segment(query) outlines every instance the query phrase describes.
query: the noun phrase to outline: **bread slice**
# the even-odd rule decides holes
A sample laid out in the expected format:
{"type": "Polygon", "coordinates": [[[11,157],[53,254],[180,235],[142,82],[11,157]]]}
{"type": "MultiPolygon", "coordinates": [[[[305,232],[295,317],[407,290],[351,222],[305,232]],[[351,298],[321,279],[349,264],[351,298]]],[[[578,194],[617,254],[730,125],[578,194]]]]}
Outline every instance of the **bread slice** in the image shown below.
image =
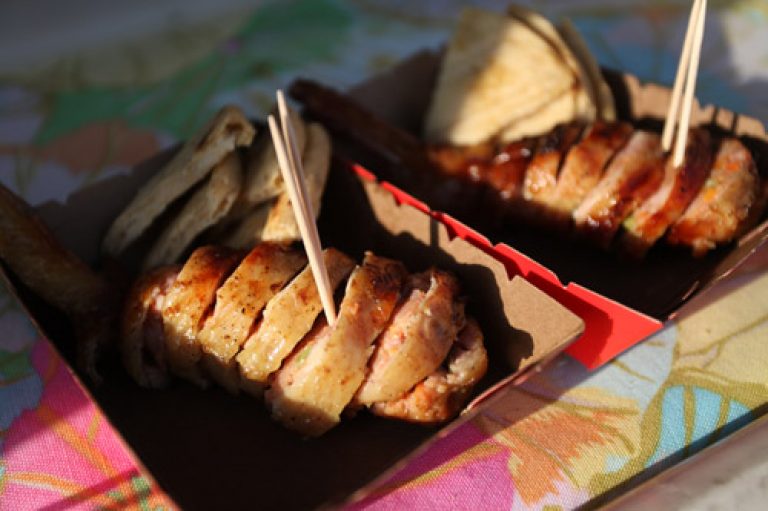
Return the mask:
{"type": "Polygon", "coordinates": [[[237,152],[233,151],[214,167],[209,178],[187,201],[182,209],[157,238],[152,248],[143,263],[144,269],[152,269],[164,264],[175,263],[197,236],[207,228],[215,224],[226,215],[240,192],[242,177],[241,163],[237,152]]]}
{"type": "Polygon", "coordinates": [[[425,124],[425,136],[428,141],[464,145],[474,144],[492,137],[514,121],[529,116],[578,85],[573,71],[555,46],[527,23],[516,18],[475,8],[467,8],[461,12],[458,25],[445,55],[425,124]]]}
{"type": "Polygon", "coordinates": [[[148,228],[151,223],[175,200],[208,175],[212,169],[237,147],[250,145],[255,134],[255,129],[238,107],[229,106],[223,108],[206,127],[188,140],[172,160],[140,189],[132,201],[111,225],[103,241],[102,248],[105,253],[114,256],[119,255],[148,228]]]}
{"type": "MultiPolygon", "coordinates": [[[[319,216],[322,195],[324,190],[330,167],[331,149],[331,143],[329,135],[323,127],[315,122],[306,126],[306,146],[302,158],[306,189],[315,219],[319,216]]],[[[286,243],[300,240],[301,236],[287,192],[283,192],[277,199],[268,216],[262,234],[262,240],[266,241],[286,243]]]]}
{"type": "Polygon", "coordinates": [[[540,14],[522,7],[512,6],[503,15],[474,8],[465,9],[444,58],[436,88],[425,123],[425,138],[431,142],[464,145],[475,144],[496,136],[503,141],[512,141],[549,132],[556,125],[574,121],[590,122],[599,118],[613,121],[615,114],[611,93],[586,45],[574,27],[567,21],[557,28],[540,14]]]}

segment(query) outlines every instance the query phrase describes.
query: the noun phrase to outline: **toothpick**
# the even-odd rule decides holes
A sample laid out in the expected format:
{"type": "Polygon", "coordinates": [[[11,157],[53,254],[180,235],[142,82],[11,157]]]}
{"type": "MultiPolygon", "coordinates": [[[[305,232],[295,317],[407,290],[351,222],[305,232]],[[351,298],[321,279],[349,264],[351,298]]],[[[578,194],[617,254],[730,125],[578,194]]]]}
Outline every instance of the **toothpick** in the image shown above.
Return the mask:
{"type": "Polygon", "coordinates": [[[706,0],[695,0],[690,14],[683,47],[662,135],[662,149],[667,152],[673,149],[672,160],[673,166],[678,167],[683,163],[685,152],[698,70],[706,15],[706,0]],[[682,103],[682,113],[680,110],[682,103]],[[675,140],[673,145],[673,135],[675,140]]]}
{"type": "Polygon", "coordinates": [[[665,152],[671,150],[674,131],[678,118],[680,102],[684,83],[684,79],[686,75],[685,71],[689,68],[691,48],[693,41],[695,29],[699,16],[701,0],[695,0],[690,13],[683,46],[677,69],[670,103],[662,135],[662,147],[665,152]]]}
{"type": "MultiPolygon", "coordinates": [[[[293,152],[296,146],[294,138],[290,138],[284,143],[281,132],[273,115],[269,115],[268,122],[273,142],[281,171],[298,225],[327,320],[330,326],[337,321],[332,289],[323,257],[319,237],[304,183],[300,156],[295,160],[296,166],[292,165],[292,160],[298,151],[293,152]],[[291,149],[292,155],[286,149],[287,144],[291,149]]],[[[281,115],[284,120],[283,128],[291,137],[293,133],[289,118],[281,115]]]]}
{"type": "Polygon", "coordinates": [[[686,80],[686,84],[682,107],[683,109],[674,147],[673,164],[675,167],[679,166],[683,163],[693,101],[700,58],[706,14],[707,0],[702,0],[699,11],[699,15],[696,23],[695,38],[693,45],[691,57],[686,80]]]}

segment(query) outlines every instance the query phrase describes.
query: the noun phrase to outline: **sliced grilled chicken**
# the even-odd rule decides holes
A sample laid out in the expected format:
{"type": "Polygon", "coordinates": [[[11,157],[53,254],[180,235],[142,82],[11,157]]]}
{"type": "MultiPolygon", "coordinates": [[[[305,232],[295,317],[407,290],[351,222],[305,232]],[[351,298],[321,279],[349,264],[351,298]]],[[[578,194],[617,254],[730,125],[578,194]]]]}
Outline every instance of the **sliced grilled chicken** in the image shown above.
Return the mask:
{"type": "Polygon", "coordinates": [[[582,140],[573,146],[564,160],[556,185],[548,205],[556,213],[569,218],[573,212],[601,179],[607,163],[626,142],[632,131],[631,125],[622,122],[610,123],[597,120],[586,132],[582,140]]]}
{"type": "Polygon", "coordinates": [[[758,215],[762,209],[763,193],[755,163],[748,149],[737,139],[729,138],[722,141],[716,154],[711,173],[698,194],[683,214],[671,228],[667,238],[670,243],[687,245],[691,246],[694,254],[700,255],[713,248],[719,243],[727,243],[740,234],[743,229],[751,224],[752,218],[758,215]]]}
{"type": "Polygon", "coordinates": [[[201,347],[205,354],[203,358],[207,373],[218,383],[235,394],[239,387],[239,377],[234,359],[250,333],[257,318],[267,303],[306,263],[306,256],[302,253],[279,244],[262,243],[253,248],[216,292],[216,300],[213,312],[205,322],[197,337],[201,347]]]}
{"type": "Polygon", "coordinates": [[[356,396],[356,401],[363,404],[371,404],[378,401],[388,401],[399,397],[438,368],[444,360],[464,323],[463,305],[458,299],[458,283],[454,277],[442,271],[432,269],[426,272],[410,276],[406,289],[407,296],[394,313],[391,322],[376,342],[376,347],[369,364],[370,370],[356,396]]]}
{"type": "Polygon", "coordinates": [[[625,147],[619,151],[609,165],[602,180],[597,184],[573,213],[573,218],[577,228],[580,232],[603,246],[607,247],[624,220],[633,212],[635,208],[657,190],[662,180],[664,172],[664,158],[659,136],[653,133],[638,130],[633,133],[625,147]]]}
{"type": "Polygon", "coordinates": [[[526,170],[523,186],[523,197],[534,205],[545,207],[550,203],[556,187],[560,165],[571,146],[577,141],[583,129],[583,124],[573,123],[559,126],[542,138],[536,153],[526,170]]]}
{"type": "Polygon", "coordinates": [[[288,427],[308,436],[320,435],[338,423],[340,414],[349,403],[362,382],[365,375],[367,362],[371,352],[371,344],[385,327],[400,296],[405,273],[402,263],[367,253],[362,265],[355,269],[349,279],[336,323],[325,331],[321,330],[315,337],[315,342],[303,350],[297,349],[297,355],[290,358],[276,374],[271,387],[265,394],[274,418],[288,427]]]}
{"type": "Polygon", "coordinates": [[[476,163],[469,167],[468,171],[471,178],[487,185],[498,194],[499,198],[513,205],[523,194],[523,183],[536,146],[537,140],[531,138],[506,144],[493,157],[488,164],[476,163]]]}
{"type": "MultiPolygon", "coordinates": [[[[284,360],[311,328],[322,308],[322,304],[314,280],[311,267],[307,267],[270,301],[264,310],[262,319],[254,333],[248,338],[242,350],[236,357],[241,373],[241,387],[257,396],[261,395],[270,375],[276,371],[284,360]]],[[[324,251],[324,258],[331,286],[335,289],[343,279],[349,275],[355,265],[353,260],[338,250],[330,248],[324,251]]]]}
{"type": "Polygon", "coordinates": [[[167,369],[165,339],[163,328],[162,312],[166,296],[182,268],[178,266],[161,267],[141,277],[133,286],[129,293],[122,319],[121,330],[120,349],[124,365],[134,380],[143,387],[160,388],[168,384],[169,377],[167,369]]]}
{"type": "Polygon", "coordinates": [[[213,246],[204,246],[194,251],[184,266],[168,292],[164,301],[162,310],[163,328],[170,367],[174,373],[203,387],[207,386],[207,380],[203,375],[198,365],[201,355],[201,350],[197,339],[197,335],[207,312],[214,302],[216,291],[223,281],[240,259],[240,255],[227,249],[213,246]]]}
{"type": "Polygon", "coordinates": [[[447,358],[445,364],[398,399],[372,404],[371,411],[376,415],[420,423],[436,423],[445,421],[453,417],[460,410],[473,387],[485,374],[488,364],[487,353],[483,345],[483,335],[474,319],[468,318],[465,326],[460,333],[447,358]]]}
{"type": "Polygon", "coordinates": [[[473,164],[491,161],[497,154],[497,145],[490,141],[478,144],[463,146],[457,146],[442,144],[431,145],[426,148],[429,159],[442,170],[447,173],[453,175],[464,175],[473,164]]]}
{"type": "Polygon", "coordinates": [[[673,165],[672,158],[668,158],[665,167],[663,180],[659,188],[634,211],[624,222],[625,233],[622,239],[623,250],[637,258],[642,257],[650,248],[683,213],[696,196],[709,175],[712,161],[711,139],[708,133],[702,130],[691,130],[688,135],[683,163],[679,166],[673,165]]]}

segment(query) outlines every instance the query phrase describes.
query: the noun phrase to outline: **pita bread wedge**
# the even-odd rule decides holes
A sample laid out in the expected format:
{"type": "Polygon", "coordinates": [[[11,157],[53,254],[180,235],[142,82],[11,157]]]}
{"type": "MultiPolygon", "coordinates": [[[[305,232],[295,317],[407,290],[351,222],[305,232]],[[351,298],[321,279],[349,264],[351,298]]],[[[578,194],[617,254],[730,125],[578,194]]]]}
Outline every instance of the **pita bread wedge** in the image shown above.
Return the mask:
{"type": "Polygon", "coordinates": [[[223,238],[217,239],[218,242],[228,247],[236,249],[249,249],[262,240],[262,236],[267,220],[276,201],[270,200],[257,205],[240,220],[238,222],[231,231],[226,234],[223,238]]]}
{"type": "Polygon", "coordinates": [[[527,23],[516,18],[467,7],[461,14],[458,26],[450,43],[439,75],[437,85],[426,119],[425,136],[428,141],[465,145],[478,143],[493,136],[517,119],[526,117],[578,85],[574,73],[555,46],[527,23]]]}
{"type": "Polygon", "coordinates": [[[587,122],[594,120],[596,116],[596,110],[590,99],[581,87],[567,91],[543,106],[531,115],[514,120],[500,132],[499,137],[502,141],[514,141],[547,133],[552,130],[555,126],[568,123],[575,120],[580,120],[587,122]]]}
{"type": "Polygon", "coordinates": [[[114,256],[118,255],[142,234],[155,218],[159,216],[171,202],[183,194],[207,175],[216,164],[220,162],[237,147],[250,145],[256,131],[239,108],[228,105],[222,109],[204,129],[189,139],[175,157],[140,190],[125,210],[118,216],[109,229],[103,241],[102,249],[107,254],[114,256]]]}
{"type": "MultiPolygon", "coordinates": [[[[246,158],[243,192],[233,209],[233,214],[244,213],[251,210],[253,206],[276,197],[285,190],[272,140],[266,133],[258,142],[251,147],[246,158]]],[[[289,109],[292,124],[295,130],[297,146],[300,153],[304,152],[307,138],[306,127],[300,116],[294,110],[289,109]]]]}
{"type": "MultiPolygon", "coordinates": [[[[318,124],[312,123],[307,128],[307,146],[302,157],[306,188],[315,218],[319,216],[322,195],[330,167],[331,145],[330,138],[324,128],[318,124]]],[[[263,241],[282,242],[289,242],[301,239],[298,225],[295,219],[288,194],[284,192],[278,198],[267,219],[262,236],[263,241]]]]}
{"type": "Polygon", "coordinates": [[[232,152],[223,161],[216,165],[206,183],[190,197],[182,209],[158,238],[143,263],[145,270],[165,264],[176,262],[197,236],[207,228],[216,223],[226,215],[240,193],[242,178],[242,168],[237,152],[232,152]]]}
{"type": "MultiPolygon", "coordinates": [[[[500,140],[511,141],[548,132],[555,126],[577,120],[592,123],[598,116],[598,101],[594,77],[574,52],[570,44],[563,39],[557,28],[544,17],[536,12],[523,7],[514,5],[507,8],[508,15],[526,24],[550,44],[570,71],[574,81],[574,86],[552,101],[544,105],[533,114],[513,121],[500,133],[500,140]]],[[[570,26],[572,36],[577,43],[581,43],[581,50],[588,54],[586,47],[574,28],[570,26]]]]}
{"type": "Polygon", "coordinates": [[[558,31],[578,59],[587,77],[586,83],[588,87],[587,91],[596,107],[597,111],[597,118],[606,121],[615,121],[616,115],[614,99],[611,91],[601,72],[598,64],[581,35],[570,20],[565,19],[558,26],[558,31]]]}

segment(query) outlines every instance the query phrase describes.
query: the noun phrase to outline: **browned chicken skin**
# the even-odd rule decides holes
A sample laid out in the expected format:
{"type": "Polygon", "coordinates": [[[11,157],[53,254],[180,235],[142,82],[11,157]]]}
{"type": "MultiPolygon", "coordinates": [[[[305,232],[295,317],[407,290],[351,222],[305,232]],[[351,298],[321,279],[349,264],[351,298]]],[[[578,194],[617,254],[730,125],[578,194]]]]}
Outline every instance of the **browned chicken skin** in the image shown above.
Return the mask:
{"type": "Polygon", "coordinates": [[[181,266],[168,266],[156,269],[141,277],[133,286],[126,301],[122,319],[120,346],[123,361],[131,377],[141,386],[153,388],[161,388],[168,384],[169,377],[167,366],[165,340],[162,315],[164,301],[169,290],[175,281],[181,269],[181,266]]]}
{"type": "Polygon", "coordinates": [[[632,131],[630,125],[622,122],[612,123],[597,121],[587,129],[583,139],[574,145],[568,153],[561,169],[554,192],[548,206],[561,215],[569,217],[602,177],[607,163],[626,142],[632,131]]]}
{"type": "Polygon", "coordinates": [[[356,400],[363,404],[385,401],[399,397],[432,372],[443,362],[464,323],[463,305],[457,300],[458,282],[448,273],[433,269],[427,272],[410,276],[406,297],[395,312],[387,328],[382,334],[371,357],[370,368],[366,380],[358,389],[356,400]]]}
{"type": "Polygon", "coordinates": [[[645,200],[656,191],[663,177],[664,159],[659,136],[653,133],[642,131],[635,131],[627,144],[615,157],[608,166],[602,179],[588,194],[573,214],[573,219],[579,231],[603,246],[609,244],[625,219],[645,200]]]}
{"type": "Polygon", "coordinates": [[[708,176],[712,160],[711,142],[708,133],[702,130],[692,130],[689,134],[683,162],[680,166],[673,165],[672,158],[668,158],[665,167],[663,180],[657,191],[644,201],[624,223],[625,233],[623,240],[624,250],[629,252],[633,257],[641,257],[666,231],[683,213],[698,193],[708,176]]]}
{"type": "Polygon", "coordinates": [[[206,246],[195,250],[187,261],[165,297],[162,314],[164,323],[163,327],[170,366],[174,373],[204,387],[207,386],[207,379],[203,375],[198,365],[202,352],[197,336],[205,317],[214,301],[216,290],[240,259],[238,255],[227,249],[211,246],[206,246]]]}
{"type": "Polygon", "coordinates": [[[263,308],[291,277],[297,273],[306,263],[306,258],[303,253],[278,244],[262,243],[254,248],[239,264],[235,270],[217,290],[215,304],[213,311],[197,335],[197,339],[204,353],[203,361],[210,375],[220,384],[235,394],[239,387],[239,375],[234,359],[247,338],[263,308]]]}
{"type": "MultiPolygon", "coordinates": [[[[504,218],[517,222],[522,217],[561,228],[566,227],[591,234],[601,245],[607,245],[628,216],[659,188],[663,174],[663,165],[666,158],[657,147],[646,146],[647,153],[635,151],[640,161],[632,163],[625,156],[622,167],[638,169],[655,160],[644,172],[629,172],[632,178],[613,183],[612,194],[603,193],[603,207],[594,209],[596,196],[589,197],[610,175],[614,181],[616,172],[606,172],[626,149],[628,139],[651,141],[644,135],[639,138],[627,123],[596,122],[585,131],[583,138],[571,147],[559,169],[548,164],[545,171],[528,176],[531,153],[540,142],[535,138],[503,144],[493,139],[469,146],[430,145],[368,111],[349,97],[310,80],[297,80],[291,87],[291,94],[304,105],[309,112],[343,135],[353,138],[357,143],[389,158],[411,172],[410,180],[398,184],[435,207],[464,218],[497,227],[496,220],[504,218]],[[528,201],[521,198],[526,179],[529,183],[528,201]],[[540,189],[543,193],[534,193],[533,188],[540,189]]],[[[697,256],[733,239],[760,218],[766,202],[766,188],[757,172],[727,174],[712,168],[713,177],[705,182],[722,184],[724,190],[713,192],[714,186],[705,185],[678,222],[673,224],[667,237],[669,243],[689,245],[697,256]]],[[[727,139],[739,144],[723,142],[734,161],[752,161],[748,151],[736,139],[727,139]]],[[[662,213],[659,224],[675,221],[672,214],[662,213]]],[[[675,195],[675,203],[690,193],[688,189],[675,195]]],[[[750,165],[731,163],[729,167],[742,166],[746,169],[750,165]]],[[[670,213],[678,207],[662,209],[670,213]]]]}
{"type": "MultiPolygon", "coordinates": [[[[367,253],[362,264],[353,271],[354,262],[336,249],[323,251],[333,286],[338,285],[349,275],[335,324],[327,326],[309,266],[292,278],[306,262],[302,253],[277,245],[261,244],[245,256],[215,247],[203,247],[195,251],[182,267],[162,267],[139,279],[133,286],[124,309],[121,348],[125,367],[138,384],[157,388],[167,383],[166,361],[170,372],[201,385],[210,377],[227,387],[239,386],[258,396],[264,395],[276,420],[306,436],[318,436],[339,422],[343,409],[400,399],[428,380],[427,388],[446,379],[438,366],[454,367],[455,353],[465,337],[457,334],[465,325],[463,301],[458,297],[458,281],[448,273],[434,269],[408,277],[403,263],[367,253]],[[372,352],[390,352],[395,344],[400,347],[390,358],[390,364],[368,365],[372,352]],[[375,391],[365,403],[352,400],[362,387],[375,391]],[[204,357],[216,357],[215,365],[204,357]]],[[[439,409],[457,411],[474,383],[452,376],[450,405],[435,403],[439,409]]],[[[431,422],[421,407],[402,417],[415,422],[431,422]]]]}
{"type": "Polygon", "coordinates": [[[336,322],[329,329],[304,356],[292,358],[277,373],[271,388],[265,393],[275,419],[310,436],[318,436],[339,422],[341,413],[350,402],[363,381],[372,344],[387,324],[400,296],[406,272],[402,263],[367,253],[362,265],[355,269],[349,279],[336,322]]]}
{"type": "Polygon", "coordinates": [[[473,319],[469,319],[466,325],[458,335],[458,340],[453,346],[444,364],[402,396],[391,400],[374,403],[371,408],[373,413],[380,416],[427,424],[442,422],[452,417],[458,412],[476,383],[480,380],[487,370],[488,359],[483,343],[483,336],[477,324],[473,319]]]}
{"type": "Polygon", "coordinates": [[[722,141],[717,151],[712,169],[700,192],[683,214],[670,229],[668,239],[670,243],[690,245],[694,253],[700,255],[713,248],[719,243],[729,242],[742,232],[761,211],[765,197],[755,163],[748,149],[737,139],[730,138],[722,141]]]}
{"type": "MultiPolygon", "coordinates": [[[[535,155],[526,170],[523,186],[523,197],[533,205],[547,207],[552,202],[558,183],[558,174],[563,160],[571,147],[578,139],[583,129],[583,125],[575,123],[556,127],[552,132],[542,137],[535,155]]],[[[539,208],[533,207],[534,210],[539,208]]]]}
{"type": "MultiPolygon", "coordinates": [[[[258,396],[262,394],[270,375],[279,369],[281,364],[311,328],[322,308],[321,300],[314,281],[311,268],[309,265],[270,301],[264,311],[262,319],[237,356],[241,374],[241,387],[258,396]]],[[[324,257],[331,285],[335,289],[349,274],[355,265],[352,259],[334,248],[324,249],[324,257]]]]}

